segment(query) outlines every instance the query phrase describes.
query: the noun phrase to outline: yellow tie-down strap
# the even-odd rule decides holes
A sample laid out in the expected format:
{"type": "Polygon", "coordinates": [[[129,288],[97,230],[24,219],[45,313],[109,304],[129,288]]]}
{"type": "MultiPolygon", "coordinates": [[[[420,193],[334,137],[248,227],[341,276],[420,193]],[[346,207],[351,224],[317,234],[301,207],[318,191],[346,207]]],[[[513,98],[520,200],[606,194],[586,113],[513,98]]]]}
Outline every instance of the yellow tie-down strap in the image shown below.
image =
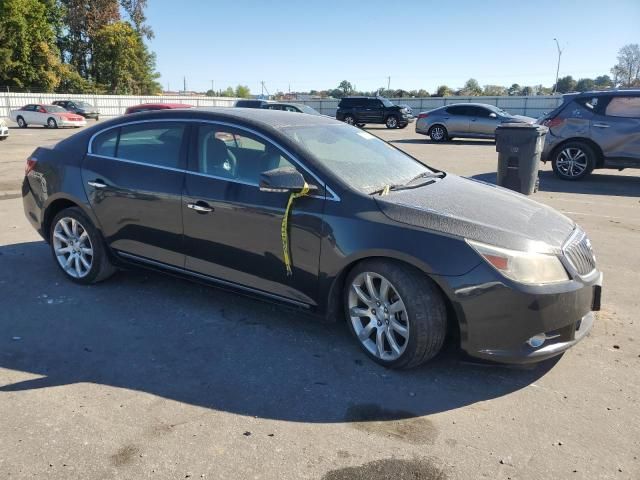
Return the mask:
{"type": "Polygon", "coordinates": [[[288,234],[288,220],[293,202],[297,198],[308,195],[309,187],[306,181],[301,191],[297,193],[291,193],[289,197],[282,221],[281,226],[281,234],[283,249],[283,257],[288,277],[292,275],[291,261],[290,248],[288,234]]]}

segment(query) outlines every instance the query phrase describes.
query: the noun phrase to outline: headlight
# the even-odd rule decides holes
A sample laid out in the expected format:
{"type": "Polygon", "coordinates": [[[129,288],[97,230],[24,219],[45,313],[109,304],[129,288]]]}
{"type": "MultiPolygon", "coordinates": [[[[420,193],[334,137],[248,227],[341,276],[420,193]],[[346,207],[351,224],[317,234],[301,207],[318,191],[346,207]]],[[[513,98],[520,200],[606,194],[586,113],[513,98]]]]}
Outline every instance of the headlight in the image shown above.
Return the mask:
{"type": "Polygon", "coordinates": [[[525,252],[506,249],[470,240],[466,240],[468,244],[478,252],[482,257],[486,261],[503,275],[512,280],[525,284],[546,284],[566,281],[571,279],[557,255],[534,252],[525,252]]]}

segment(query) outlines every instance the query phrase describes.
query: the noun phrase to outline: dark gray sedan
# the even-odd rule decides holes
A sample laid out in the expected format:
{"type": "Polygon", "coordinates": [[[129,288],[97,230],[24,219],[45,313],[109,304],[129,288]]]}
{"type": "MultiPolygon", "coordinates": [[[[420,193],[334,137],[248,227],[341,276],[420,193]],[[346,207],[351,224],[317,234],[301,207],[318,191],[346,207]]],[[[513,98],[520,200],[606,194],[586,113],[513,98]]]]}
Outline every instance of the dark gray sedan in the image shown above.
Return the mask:
{"type": "Polygon", "coordinates": [[[433,142],[443,142],[455,138],[453,137],[494,139],[497,126],[503,123],[535,123],[535,119],[530,117],[513,115],[493,105],[474,103],[464,103],[460,104],[452,104],[419,114],[416,123],[416,132],[422,134],[430,136],[433,142]]]}

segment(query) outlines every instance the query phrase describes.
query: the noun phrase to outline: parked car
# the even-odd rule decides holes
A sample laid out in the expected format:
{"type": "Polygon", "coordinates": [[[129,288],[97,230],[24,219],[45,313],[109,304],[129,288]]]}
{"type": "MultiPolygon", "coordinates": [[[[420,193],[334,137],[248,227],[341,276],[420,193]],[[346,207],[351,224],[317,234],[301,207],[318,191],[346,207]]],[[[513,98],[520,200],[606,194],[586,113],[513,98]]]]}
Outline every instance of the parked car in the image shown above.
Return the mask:
{"type": "Polygon", "coordinates": [[[9,129],[7,124],[5,120],[0,118],[0,141],[5,140],[9,137],[9,129]]]}
{"type": "Polygon", "coordinates": [[[138,113],[149,111],[163,110],[174,109],[183,109],[194,108],[191,104],[173,103],[146,103],[128,107],[125,111],[125,115],[129,114],[138,113]]]}
{"type": "Polygon", "coordinates": [[[50,245],[54,262],[69,280],[85,285],[107,279],[119,265],[140,265],[282,302],[336,320],[344,315],[357,343],[374,360],[387,367],[401,368],[419,365],[438,353],[448,331],[461,331],[460,345],[470,355],[506,362],[534,362],[559,354],[581,340],[591,328],[599,305],[601,277],[587,236],[572,220],[548,207],[508,190],[432,169],[369,133],[322,116],[297,115],[294,125],[288,112],[223,108],[211,110],[149,112],[132,117],[119,117],[91,127],[52,146],[37,148],[28,158],[22,191],[26,218],[50,245]],[[285,224],[284,219],[289,201],[295,202],[285,224]]]}
{"type": "Polygon", "coordinates": [[[442,142],[451,140],[455,137],[468,138],[495,139],[495,131],[498,125],[505,123],[535,123],[536,119],[529,117],[511,114],[493,105],[477,103],[459,103],[444,106],[427,112],[419,113],[416,123],[416,133],[427,135],[435,142],[442,142]]]}
{"type": "Polygon", "coordinates": [[[309,114],[314,115],[321,115],[318,111],[309,106],[304,104],[294,103],[273,102],[265,104],[262,108],[272,110],[277,110],[309,114]]]}
{"type": "Polygon", "coordinates": [[[640,168],[640,89],[587,92],[565,95],[560,106],[538,121],[549,128],[541,158],[544,162],[551,161],[554,173],[561,179],[570,180],[578,180],[583,178],[595,169],[606,168],[618,169],[631,168],[640,168]]]}
{"type": "Polygon", "coordinates": [[[336,119],[351,125],[356,125],[360,127],[370,123],[377,124],[384,124],[389,128],[405,128],[409,123],[413,121],[413,116],[403,108],[382,97],[345,97],[340,100],[336,114],[336,119]]]}
{"type": "Polygon", "coordinates": [[[57,105],[37,104],[29,104],[10,112],[10,119],[18,124],[19,128],[26,128],[30,125],[42,125],[49,128],[68,127],[80,127],[86,125],[86,120],[80,115],[66,111],[65,109],[57,105]]]}
{"type": "Polygon", "coordinates": [[[265,108],[263,107],[273,101],[262,99],[243,99],[236,101],[234,106],[238,108],[265,108]]]}
{"type": "Polygon", "coordinates": [[[85,118],[92,118],[98,121],[100,112],[98,108],[92,105],[87,102],[78,100],[63,100],[59,101],[54,101],[52,105],[57,105],[67,110],[82,116],[85,118]]]}
{"type": "Polygon", "coordinates": [[[404,104],[398,104],[399,107],[405,110],[410,117],[414,117],[412,108],[408,105],[404,104]]]}

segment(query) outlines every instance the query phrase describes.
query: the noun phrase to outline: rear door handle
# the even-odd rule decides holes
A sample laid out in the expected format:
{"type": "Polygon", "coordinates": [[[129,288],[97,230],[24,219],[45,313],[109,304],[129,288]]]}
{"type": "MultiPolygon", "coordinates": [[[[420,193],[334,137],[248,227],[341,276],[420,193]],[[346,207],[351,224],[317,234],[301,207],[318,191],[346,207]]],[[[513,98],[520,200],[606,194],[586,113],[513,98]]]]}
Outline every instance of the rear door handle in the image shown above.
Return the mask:
{"type": "Polygon", "coordinates": [[[594,123],[593,126],[599,128],[609,128],[610,126],[609,124],[599,123],[594,123]]]}
{"type": "Polygon", "coordinates": [[[199,202],[193,203],[189,203],[188,202],[187,207],[199,213],[208,213],[214,211],[214,209],[204,202],[200,201],[199,202]]]}
{"type": "Polygon", "coordinates": [[[96,179],[96,180],[88,182],[88,185],[95,188],[102,189],[107,187],[107,183],[106,185],[102,180],[98,179],[96,179]]]}

